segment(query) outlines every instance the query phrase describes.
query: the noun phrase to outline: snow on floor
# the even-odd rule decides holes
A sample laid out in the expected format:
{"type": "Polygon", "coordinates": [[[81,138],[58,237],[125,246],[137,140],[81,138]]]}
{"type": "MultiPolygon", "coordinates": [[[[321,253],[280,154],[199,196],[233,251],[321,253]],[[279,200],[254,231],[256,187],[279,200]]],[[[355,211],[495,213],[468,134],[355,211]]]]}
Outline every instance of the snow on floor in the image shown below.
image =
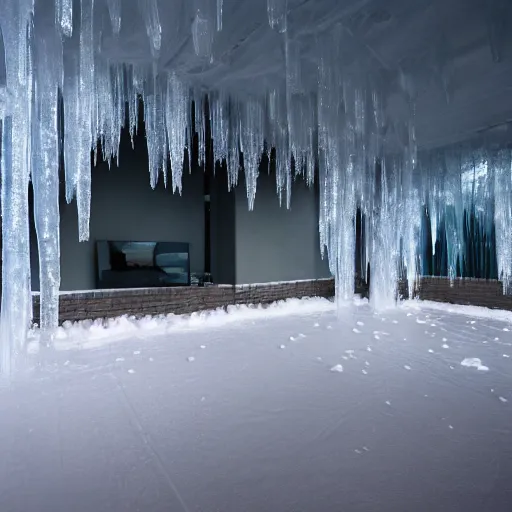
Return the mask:
{"type": "Polygon", "coordinates": [[[11,384],[0,388],[0,511],[27,512],[46,510],[101,511],[255,511],[451,511],[509,511],[512,500],[512,346],[512,323],[492,317],[416,303],[375,314],[364,301],[348,304],[337,318],[333,303],[318,299],[290,302],[264,309],[239,308],[229,314],[218,313],[137,321],[128,319],[110,322],[111,329],[89,323],[62,328],[56,350],[37,349],[37,332],[33,332],[32,354],[11,384]]]}

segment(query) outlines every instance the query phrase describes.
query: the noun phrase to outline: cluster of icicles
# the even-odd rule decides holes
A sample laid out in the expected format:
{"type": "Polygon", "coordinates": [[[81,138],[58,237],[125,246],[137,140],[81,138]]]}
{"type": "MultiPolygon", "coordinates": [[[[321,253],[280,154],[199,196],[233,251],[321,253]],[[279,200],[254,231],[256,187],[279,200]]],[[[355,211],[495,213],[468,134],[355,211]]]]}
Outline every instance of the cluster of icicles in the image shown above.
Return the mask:
{"type": "MultiPolygon", "coordinates": [[[[322,252],[326,250],[340,301],[354,293],[357,214],[364,218],[361,269],[371,262],[371,298],[378,308],[395,302],[398,279],[405,273],[411,290],[422,267],[422,220],[427,210],[434,244],[442,225],[448,249],[448,274],[454,278],[464,250],[464,212],[473,211],[488,234],[495,228],[498,274],[508,283],[511,269],[512,202],[510,153],[449,152],[418,158],[414,122],[414,99],[403,90],[411,114],[394,129],[402,134],[400,155],[386,156],[386,138],[393,121],[385,118],[385,99],[365,84],[349,82],[340,74],[335,32],[319,59],[317,91],[307,91],[302,87],[300,46],[287,35],[286,0],[267,0],[269,26],[281,33],[285,50],[286,72],[282,86],[248,99],[208,90],[208,97],[173,71],[162,73],[154,65],[138,66],[109,62],[103,57],[92,15],[96,2],[106,2],[114,35],[119,33],[122,21],[122,0],[79,0],[80,12],[73,12],[73,0],[47,0],[55,3],[55,30],[40,29],[34,18],[34,0],[0,0],[0,21],[6,56],[6,86],[0,88],[0,119],[2,123],[2,244],[1,372],[10,372],[14,354],[22,350],[31,320],[29,222],[28,189],[32,181],[39,258],[41,301],[41,329],[50,336],[58,323],[58,303],[60,280],[59,204],[59,162],[63,154],[67,201],[77,200],[80,240],[88,240],[91,196],[91,157],[117,161],[122,127],[129,129],[133,140],[138,124],[138,99],[143,98],[148,150],[150,184],[154,187],[161,178],[177,192],[181,192],[185,148],[190,147],[195,131],[199,140],[199,161],[205,161],[206,125],[210,126],[215,161],[225,162],[230,187],[237,186],[239,173],[243,169],[249,209],[253,209],[263,153],[275,147],[276,190],[280,200],[289,207],[293,178],[299,173],[312,185],[318,168],[320,195],[319,227],[322,252]]],[[[200,0],[211,9],[198,10],[191,28],[196,55],[210,59],[215,31],[222,30],[222,0],[200,0]]],[[[153,56],[160,51],[161,31],[157,0],[138,0],[153,56]]]]}

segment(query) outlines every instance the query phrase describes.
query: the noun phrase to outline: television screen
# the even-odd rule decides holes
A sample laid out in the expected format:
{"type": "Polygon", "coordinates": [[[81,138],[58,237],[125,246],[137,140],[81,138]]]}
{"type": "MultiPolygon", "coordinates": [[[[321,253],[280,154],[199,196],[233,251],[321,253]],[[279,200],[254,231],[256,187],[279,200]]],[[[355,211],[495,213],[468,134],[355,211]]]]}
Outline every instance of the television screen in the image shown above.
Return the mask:
{"type": "Polygon", "coordinates": [[[167,286],[185,286],[190,285],[189,243],[167,242],[114,241],[97,241],[98,289],[160,287],[167,286]]]}

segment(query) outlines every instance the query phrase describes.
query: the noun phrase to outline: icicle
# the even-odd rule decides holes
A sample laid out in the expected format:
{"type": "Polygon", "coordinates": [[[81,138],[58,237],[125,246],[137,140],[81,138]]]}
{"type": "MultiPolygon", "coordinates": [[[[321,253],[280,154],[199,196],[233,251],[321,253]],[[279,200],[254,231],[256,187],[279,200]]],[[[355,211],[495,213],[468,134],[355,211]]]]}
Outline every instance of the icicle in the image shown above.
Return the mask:
{"type": "Polygon", "coordinates": [[[79,74],[79,89],[77,151],[76,157],[78,166],[76,181],[77,185],[76,190],[78,213],[79,241],[85,241],[89,239],[89,229],[91,194],[91,165],[90,156],[93,145],[93,132],[94,82],[94,59],[93,22],[94,0],[81,0],[80,49],[79,74]]]}
{"type": "Polygon", "coordinates": [[[5,374],[11,373],[13,366],[13,357],[24,347],[27,332],[32,316],[32,300],[30,290],[30,264],[28,191],[30,170],[31,148],[30,132],[32,123],[31,107],[33,86],[33,72],[31,46],[32,38],[32,28],[31,21],[33,2],[25,0],[5,0],[1,5],[0,27],[2,32],[6,59],[6,86],[13,100],[10,110],[10,115],[3,119],[2,128],[1,180],[2,246],[2,290],[0,320],[0,371],[5,374]]]}
{"type": "Polygon", "coordinates": [[[146,89],[144,98],[146,131],[148,150],[150,184],[153,189],[156,187],[160,170],[162,170],[165,186],[167,183],[167,155],[168,151],[167,147],[165,119],[164,113],[165,105],[160,83],[156,76],[155,71],[153,71],[151,77],[146,83],[146,89]]]}
{"type": "Polygon", "coordinates": [[[504,293],[510,293],[512,280],[512,246],[511,242],[512,238],[512,160],[510,150],[503,150],[499,154],[495,162],[495,179],[494,214],[496,238],[496,252],[498,268],[498,276],[503,282],[504,293]]]}
{"type": "Polygon", "coordinates": [[[198,136],[198,155],[199,165],[202,167],[205,161],[205,105],[203,101],[203,94],[199,91],[195,90],[193,95],[194,99],[195,111],[195,129],[198,136]]]}
{"type": "Polygon", "coordinates": [[[61,29],[64,36],[68,37],[72,37],[73,25],[73,0],[55,0],[55,7],[56,23],[61,29]]]}
{"type": "Polygon", "coordinates": [[[222,30],[223,16],[223,0],[216,0],[217,8],[217,30],[220,31],[222,30]]]}
{"type": "Polygon", "coordinates": [[[192,34],[194,49],[197,56],[202,58],[211,59],[212,57],[213,31],[213,24],[211,20],[204,11],[198,9],[191,28],[192,30],[192,34]]]}
{"type": "Polygon", "coordinates": [[[173,191],[178,191],[181,195],[182,187],[183,162],[184,150],[186,143],[186,131],[188,112],[188,102],[189,98],[188,91],[174,73],[171,73],[167,79],[166,116],[167,137],[169,146],[172,174],[172,187],[173,191]]]}
{"type": "Polygon", "coordinates": [[[64,64],[64,83],[63,88],[64,114],[64,159],[66,187],[65,192],[66,201],[70,203],[75,196],[77,184],[79,163],[77,156],[79,153],[79,141],[76,135],[79,131],[79,117],[80,93],[78,52],[70,51],[65,53],[64,64]]]}
{"type": "Polygon", "coordinates": [[[214,150],[214,161],[219,161],[221,164],[223,160],[228,161],[228,145],[229,129],[228,106],[227,100],[221,95],[217,94],[215,95],[210,95],[209,101],[210,103],[210,112],[211,128],[214,150]]]}
{"type": "Polygon", "coordinates": [[[32,169],[32,180],[34,191],[34,214],[38,245],[40,285],[40,326],[47,341],[51,340],[54,330],[58,327],[59,313],[60,265],[59,208],[59,172],[58,91],[62,84],[62,47],[60,38],[50,35],[40,34],[38,38],[37,51],[37,95],[35,99],[35,111],[33,136],[32,169]]]}
{"type": "Polygon", "coordinates": [[[159,15],[158,4],[158,0],[139,0],[139,9],[146,25],[146,30],[150,43],[151,51],[153,58],[157,58],[161,48],[161,40],[162,32],[159,15]]]}
{"type": "Polygon", "coordinates": [[[229,125],[228,138],[229,142],[228,159],[228,190],[230,190],[238,185],[238,181],[240,166],[240,154],[239,150],[240,146],[240,118],[239,105],[232,99],[229,104],[229,125]]]}
{"type": "Polygon", "coordinates": [[[249,210],[253,210],[255,201],[257,181],[259,174],[259,166],[261,157],[264,147],[264,121],[263,108],[260,102],[251,98],[246,103],[242,120],[241,139],[241,150],[243,154],[244,169],[249,210]]]}
{"type": "Polygon", "coordinates": [[[397,229],[400,220],[399,199],[398,195],[399,187],[397,166],[393,164],[389,170],[384,159],[374,167],[375,173],[373,177],[374,199],[369,228],[372,234],[371,241],[371,287],[370,294],[372,305],[377,309],[384,309],[395,305],[398,280],[398,265],[400,249],[400,233],[397,229]]]}
{"type": "Polygon", "coordinates": [[[287,31],[287,0],[267,0],[267,10],[270,27],[282,33],[287,31]]]}
{"type": "Polygon", "coordinates": [[[121,26],[121,0],[107,0],[107,3],[111,21],[113,33],[117,36],[120,32],[121,26]]]}

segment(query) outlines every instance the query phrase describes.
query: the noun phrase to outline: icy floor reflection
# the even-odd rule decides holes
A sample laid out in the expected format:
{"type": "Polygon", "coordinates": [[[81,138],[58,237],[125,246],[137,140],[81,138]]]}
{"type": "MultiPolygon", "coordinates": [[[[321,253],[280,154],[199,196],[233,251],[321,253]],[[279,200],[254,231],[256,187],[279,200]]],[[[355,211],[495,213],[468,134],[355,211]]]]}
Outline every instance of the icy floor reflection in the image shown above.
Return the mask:
{"type": "Polygon", "coordinates": [[[2,447],[0,451],[0,510],[31,512],[36,510],[119,511],[145,510],[224,511],[300,510],[393,511],[508,511],[512,497],[512,406],[512,333],[509,314],[443,305],[409,306],[377,314],[362,302],[349,304],[338,319],[332,305],[317,300],[298,307],[296,301],[279,311],[238,312],[237,323],[225,317],[174,326],[172,338],[157,322],[122,339],[120,331],[114,337],[82,334],[81,349],[62,344],[58,353],[33,355],[34,360],[46,359],[42,367],[19,377],[10,389],[0,389],[2,447]],[[466,364],[479,359],[479,365],[466,364]]]}

